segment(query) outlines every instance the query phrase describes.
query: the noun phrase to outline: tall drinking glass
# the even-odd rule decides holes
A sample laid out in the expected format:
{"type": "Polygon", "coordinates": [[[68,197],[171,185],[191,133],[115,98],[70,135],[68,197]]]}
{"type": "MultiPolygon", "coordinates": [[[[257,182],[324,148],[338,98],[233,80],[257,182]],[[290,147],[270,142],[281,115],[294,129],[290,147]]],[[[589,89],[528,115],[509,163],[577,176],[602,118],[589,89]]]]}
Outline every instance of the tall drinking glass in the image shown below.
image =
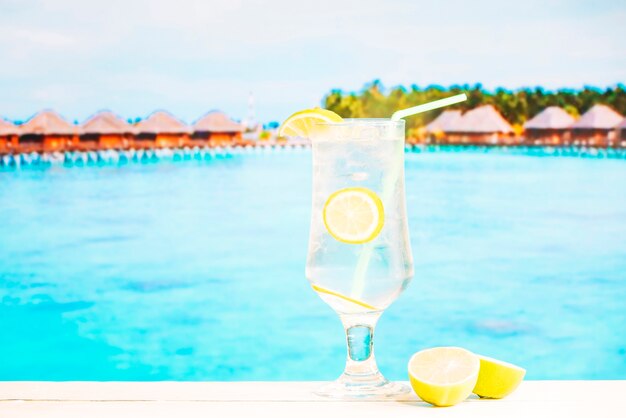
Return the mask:
{"type": "Polygon", "coordinates": [[[313,159],[313,182],[312,213],[306,272],[306,277],[320,297],[338,313],[345,329],[347,344],[347,359],[344,372],[337,380],[322,387],[316,392],[320,395],[339,398],[368,398],[391,397],[408,391],[407,387],[398,383],[389,382],[379,371],[374,357],[373,336],[376,323],[382,313],[403,291],[413,276],[413,265],[409,239],[406,211],[404,177],[404,120],[376,119],[347,119],[342,122],[317,124],[311,131],[313,159]]]}

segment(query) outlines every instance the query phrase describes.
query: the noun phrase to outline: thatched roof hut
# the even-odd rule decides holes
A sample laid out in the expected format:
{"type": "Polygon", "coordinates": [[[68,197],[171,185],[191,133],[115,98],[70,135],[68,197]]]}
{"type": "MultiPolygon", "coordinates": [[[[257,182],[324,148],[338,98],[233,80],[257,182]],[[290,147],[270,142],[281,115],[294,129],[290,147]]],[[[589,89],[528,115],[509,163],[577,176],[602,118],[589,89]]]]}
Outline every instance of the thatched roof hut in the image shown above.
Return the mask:
{"type": "Polygon", "coordinates": [[[20,131],[19,127],[9,121],[2,118],[0,118],[0,136],[8,136],[17,135],[21,132],[20,131]]]}
{"type": "Polygon", "coordinates": [[[140,122],[136,126],[137,132],[140,134],[144,133],[145,134],[188,134],[191,130],[189,126],[166,111],[156,111],[140,122]]]}
{"type": "Polygon", "coordinates": [[[161,147],[180,147],[185,145],[191,132],[191,128],[182,121],[165,111],[156,111],[150,115],[147,119],[141,121],[136,125],[137,135],[134,144],[139,147],[150,147],[154,146],[161,147]]]}
{"type": "Polygon", "coordinates": [[[79,133],[80,129],[76,126],[71,124],[55,111],[51,110],[43,110],[33,116],[20,127],[21,133],[23,135],[38,135],[49,136],[53,135],[64,136],[72,136],[79,133]]]}
{"type": "Polygon", "coordinates": [[[213,111],[208,113],[196,121],[193,126],[193,130],[196,132],[211,132],[228,133],[243,132],[243,126],[239,123],[233,120],[224,113],[219,111],[213,111]]]}
{"type": "Polygon", "coordinates": [[[480,134],[499,133],[506,134],[513,133],[512,127],[496,109],[491,105],[484,105],[468,111],[452,126],[449,132],[460,132],[472,134],[480,134]]]}
{"type": "Polygon", "coordinates": [[[561,108],[556,106],[551,106],[546,108],[530,119],[523,125],[526,130],[564,130],[569,128],[575,122],[574,118],[561,108]]]}
{"type": "Polygon", "coordinates": [[[194,131],[192,138],[194,142],[200,141],[204,143],[208,141],[208,145],[219,145],[228,144],[241,141],[242,137],[243,127],[240,123],[234,121],[224,113],[219,111],[213,111],[208,113],[195,122],[193,127],[194,131]]]}
{"type": "Polygon", "coordinates": [[[73,143],[80,132],[80,128],[66,121],[63,117],[53,110],[44,110],[33,116],[20,127],[20,134],[19,141],[20,147],[24,152],[33,151],[49,151],[60,150],[73,143]]]}
{"type": "Polygon", "coordinates": [[[453,116],[443,132],[444,136],[440,139],[442,143],[481,144],[489,144],[506,143],[511,142],[512,138],[508,135],[513,133],[513,128],[492,105],[484,105],[465,112],[461,117],[457,119],[453,116]]]}
{"type": "Polygon", "coordinates": [[[446,110],[439,114],[435,119],[425,126],[426,132],[430,133],[439,132],[447,132],[454,129],[462,117],[462,112],[459,110],[446,110]]]}
{"type": "Polygon", "coordinates": [[[82,130],[84,134],[105,135],[118,135],[131,134],[135,132],[135,128],[117,115],[110,111],[101,111],[88,118],[82,125],[82,130]]]}
{"type": "Polygon", "coordinates": [[[603,130],[608,131],[614,129],[624,118],[624,117],[611,108],[605,105],[599,104],[595,105],[582,115],[583,116],[570,127],[575,130],[603,130]]]}
{"type": "Polygon", "coordinates": [[[590,146],[595,146],[604,147],[614,145],[616,128],[624,118],[618,113],[606,105],[595,105],[582,115],[580,119],[571,126],[571,133],[574,143],[581,143],[590,146]]]}
{"type": "Polygon", "coordinates": [[[136,129],[117,115],[110,111],[100,111],[85,121],[82,126],[82,133],[79,144],[81,148],[125,148],[129,146],[132,140],[132,135],[135,133],[136,129]]]}

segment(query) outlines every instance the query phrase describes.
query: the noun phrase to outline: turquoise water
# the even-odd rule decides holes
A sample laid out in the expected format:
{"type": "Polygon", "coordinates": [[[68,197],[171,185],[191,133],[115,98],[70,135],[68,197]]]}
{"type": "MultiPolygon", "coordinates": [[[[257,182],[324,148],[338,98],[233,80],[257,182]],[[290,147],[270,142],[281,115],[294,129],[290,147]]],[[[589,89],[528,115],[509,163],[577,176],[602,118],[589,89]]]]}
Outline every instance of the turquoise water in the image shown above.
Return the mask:
{"type": "MultiPolygon", "coordinates": [[[[300,150],[237,155],[206,161],[153,162],[95,166],[4,169],[0,175],[0,380],[27,379],[66,380],[281,380],[334,379],[342,370],[345,353],[342,329],[334,313],[313,293],[303,276],[310,210],[310,153],[300,150]]],[[[407,290],[380,320],[375,340],[380,370],[392,379],[405,379],[405,366],[412,353],[428,346],[457,345],[522,365],[532,379],[626,379],[626,161],[600,159],[467,151],[407,154],[407,201],[416,275],[407,290]]]]}

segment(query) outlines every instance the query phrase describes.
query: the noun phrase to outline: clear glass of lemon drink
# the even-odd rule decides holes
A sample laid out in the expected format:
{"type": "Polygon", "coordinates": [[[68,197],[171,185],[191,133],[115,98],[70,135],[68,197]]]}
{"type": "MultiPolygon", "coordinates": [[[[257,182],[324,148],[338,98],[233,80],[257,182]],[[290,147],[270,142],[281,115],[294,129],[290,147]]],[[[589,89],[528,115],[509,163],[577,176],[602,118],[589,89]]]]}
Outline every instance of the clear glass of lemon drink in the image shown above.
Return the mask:
{"type": "Polygon", "coordinates": [[[379,371],[374,356],[373,342],[374,328],[383,311],[401,294],[413,276],[413,264],[409,238],[406,210],[404,176],[405,120],[377,119],[346,119],[337,121],[317,122],[307,131],[312,143],[313,174],[312,212],[306,271],[306,277],[320,297],[338,313],[345,329],[347,345],[347,359],[345,369],[339,379],[320,388],[316,394],[338,398],[383,398],[394,397],[410,391],[405,385],[388,381],[379,371]]]}

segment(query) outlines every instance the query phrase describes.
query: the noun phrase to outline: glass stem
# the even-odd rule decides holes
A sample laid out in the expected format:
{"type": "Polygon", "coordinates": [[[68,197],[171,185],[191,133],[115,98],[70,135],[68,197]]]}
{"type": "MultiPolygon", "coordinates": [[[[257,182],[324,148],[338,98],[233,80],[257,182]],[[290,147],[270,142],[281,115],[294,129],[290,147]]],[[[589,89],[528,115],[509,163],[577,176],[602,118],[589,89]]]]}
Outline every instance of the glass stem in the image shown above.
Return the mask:
{"type": "Polygon", "coordinates": [[[377,380],[381,378],[375,359],[374,352],[374,328],[381,314],[379,311],[374,313],[341,315],[341,319],[346,333],[347,349],[347,355],[346,366],[344,372],[344,376],[353,379],[366,381],[371,380],[377,380]]]}

